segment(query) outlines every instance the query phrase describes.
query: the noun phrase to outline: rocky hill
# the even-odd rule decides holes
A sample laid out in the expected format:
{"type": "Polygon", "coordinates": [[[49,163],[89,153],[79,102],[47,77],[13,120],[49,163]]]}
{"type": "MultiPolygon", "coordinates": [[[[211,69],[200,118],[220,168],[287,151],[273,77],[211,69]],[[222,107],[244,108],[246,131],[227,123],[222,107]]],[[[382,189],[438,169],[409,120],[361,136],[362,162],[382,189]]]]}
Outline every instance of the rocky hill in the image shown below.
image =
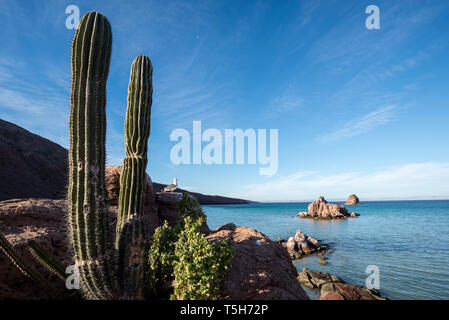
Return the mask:
{"type": "MultiPolygon", "coordinates": [[[[67,181],[67,157],[68,151],[59,145],[49,140],[32,133],[12,123],[0,119],[0,200],[32,198],[60,199],[65,197],[67,181]]],[[[179,188],[178,192],[187,192],[196,197],[201,205],[222,204],[246,204],[250,202],[242,199],[229,198],[215,195],[206,195],[187,191],[179,188]]],[[[166,185],[155,182],[153,187],[156,192],[161,191],[166,185]]]]}
{"type": "Polygon", "coordinates": [[[30,132],[12,123],[0,119],[0,200],[19,198],[44,198],[55,199],[63,197],[65,193],[67,181],[67,150],[53,142],[30,132]]]}

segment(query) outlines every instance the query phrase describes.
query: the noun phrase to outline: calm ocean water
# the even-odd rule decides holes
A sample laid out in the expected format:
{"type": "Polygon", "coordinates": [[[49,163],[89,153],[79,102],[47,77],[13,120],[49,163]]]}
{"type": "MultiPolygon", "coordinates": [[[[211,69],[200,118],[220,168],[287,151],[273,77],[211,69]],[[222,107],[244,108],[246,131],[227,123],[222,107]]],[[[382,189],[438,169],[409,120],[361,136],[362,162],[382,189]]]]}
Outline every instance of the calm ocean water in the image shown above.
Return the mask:
{"type": "Polygon", "coordinates": [[[358,212],[361,216],[357,219],[349,219],[338,221],[317,221],[296,218],[296,212],[307,211],[307,203],[260,203],[245,205],[203,206],[211,229],[230,222],[259,230],[273,240],[293,236],[297,229],[337,249],[331,254],[326,266],[319,265],[316,254],[293,262],[299,271],[304,267],[314,270],[332,273],[349,283],[364,286],[367,275],[365,271],[368,265],[377,265],[380,270],[380,293],[393,299],[449,299],[449,200],[437,200],[433,201],[386,201],[366,202],[358,206],[346,206],[350,212],[358,212]]]}

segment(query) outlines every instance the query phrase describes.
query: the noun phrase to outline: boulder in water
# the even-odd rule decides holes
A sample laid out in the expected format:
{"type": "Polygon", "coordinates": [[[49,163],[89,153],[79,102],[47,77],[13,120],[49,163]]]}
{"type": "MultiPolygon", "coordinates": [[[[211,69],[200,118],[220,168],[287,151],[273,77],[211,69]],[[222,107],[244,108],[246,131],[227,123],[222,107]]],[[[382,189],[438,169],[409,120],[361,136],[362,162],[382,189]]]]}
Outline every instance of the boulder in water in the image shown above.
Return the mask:
{"type": "Polygon", "coordinates": [[[360,203],[359,198],[354,194],[353,194],[349,196],[345,204],[346,205],[359,205],[360,203]]]}
{"type": "Polygon", "coordinates": [[[304,268],[302,272],[299,273],[297,279],[303,285],[311,289],[316,288],[320,289],[320,300],[387,300],[381,297],[379,293],[375,290],[357,286],[345,283],[345,282],[332,274],[314,271],[304,268]]]}

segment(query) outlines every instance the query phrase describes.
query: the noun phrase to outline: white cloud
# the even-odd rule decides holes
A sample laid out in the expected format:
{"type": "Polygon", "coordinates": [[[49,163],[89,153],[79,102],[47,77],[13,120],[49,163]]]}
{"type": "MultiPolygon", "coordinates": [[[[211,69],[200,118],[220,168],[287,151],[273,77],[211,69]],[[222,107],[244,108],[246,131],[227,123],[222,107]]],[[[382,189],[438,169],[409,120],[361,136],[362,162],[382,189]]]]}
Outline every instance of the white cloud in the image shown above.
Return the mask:
{"type": "Polygon", "coordinates": [[[341,140],[345,138],[351,137],[367,132],[377,127],[385,124],[389,122],[393,119],[395,111],[397,107],[393,105],[380,108],[361,117],[353,120],[348,123],[344,124],[343,128],[331,133],[320,136],[316,140],[322,143],[327,143],[336,141],[341,140]]]}
{"type": "Polygon", "coordinates": [[[290,111],[294,110],[302,105],[304,100],[300,97],[294,94],[290,93],[286,93],[281,96],[275,99],[274,99],[272,107],[274,112],[283,112],[290,111]]]}
{"type": "Polygon", "coordinates": [[[415,163],[392,168],[388,168],[371,173],[349,172],[337,174],[322,175],[317,172],[298,172],[291,175],[263,183],[244,186],[241,190],[236,191],[232,196],[258,201],[277,201],[310,200],[315,199],[322,195],[330,199],[345,199],[349,194],[356,193],[362,200],[389,199],[420,199],[434,197],[449,198],[449,163],[415,163]]]}
{"type": "Polygon", "coordinates": [[[284,113],[293,111],[299,108],[304,104],[304,99],[297,93],[298,89],[289,84],[285,89],[283,89],[279,95],[272,100],[269,106],[269,116],[272,117],[280,116],[284,113]]]}

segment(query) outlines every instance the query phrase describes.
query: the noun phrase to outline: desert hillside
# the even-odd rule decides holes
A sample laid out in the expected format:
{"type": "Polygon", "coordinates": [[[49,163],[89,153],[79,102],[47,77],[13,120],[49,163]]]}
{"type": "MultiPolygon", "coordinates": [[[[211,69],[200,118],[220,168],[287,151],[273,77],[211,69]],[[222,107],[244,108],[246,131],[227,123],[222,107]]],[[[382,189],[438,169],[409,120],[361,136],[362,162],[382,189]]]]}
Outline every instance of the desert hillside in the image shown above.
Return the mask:
{"type": "Polygon", "coordinates": [[[67,181],[67,150],[59,145],[49,140],[32,133],[12,123],[0,119],[0,200],[19,198],[44,198],[55,199],[64,197],[67,181]]]}

